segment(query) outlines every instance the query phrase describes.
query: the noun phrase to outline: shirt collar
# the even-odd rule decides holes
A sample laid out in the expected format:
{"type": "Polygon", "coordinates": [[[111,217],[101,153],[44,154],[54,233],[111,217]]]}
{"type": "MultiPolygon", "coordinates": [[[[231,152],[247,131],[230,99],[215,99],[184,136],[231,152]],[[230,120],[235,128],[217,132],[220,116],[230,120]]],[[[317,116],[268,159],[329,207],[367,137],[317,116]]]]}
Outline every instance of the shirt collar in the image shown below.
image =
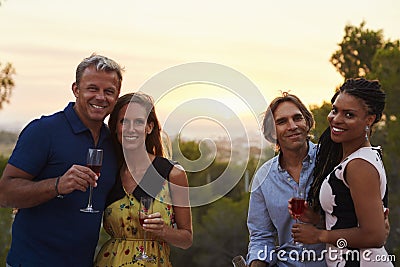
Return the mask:
{"type": "MultiPolygon", "coordinates": [[[[306,167],[308,164],[312,164],[313,160],[314,161],[316,153],[317,145],[310,141],[308,141],[308,152],[304,159],[303,158],[303,163],[305,163],[306,167]]],[[[277,160],[276,161],[278,166],[278,170],[281,172],[283,172],[286,170],[282,168],[279,162],[279,157],[281,156],[281,152],[280,151],[277,157],[276,156],[277,160]]]]}
{"type": "Polygon", "coordinates": [[[75,111],[73,107],[74,107],[75,102],[69,102],[67,106],[64,110],[64,113],[68,122],[73,130],[74,133],[76,134],[82,132],[89,130],[88,129],[83,123],[78,116],[75,111]]]}
{"type": "MultiPolygon", "coordinates": [[[[91,132],[90,131],[83,123],[79,117],[74,109],[75,102],[70,102],[64,110],[64,112],[66,119],[70,125],[74,133],[77,134],[87,131],[91,132]]],[[[109,130],[105,123],[103,121],[100,131],[99,145],[105,137],[106,139],[108,135],[109,137],[109,130]]]]}

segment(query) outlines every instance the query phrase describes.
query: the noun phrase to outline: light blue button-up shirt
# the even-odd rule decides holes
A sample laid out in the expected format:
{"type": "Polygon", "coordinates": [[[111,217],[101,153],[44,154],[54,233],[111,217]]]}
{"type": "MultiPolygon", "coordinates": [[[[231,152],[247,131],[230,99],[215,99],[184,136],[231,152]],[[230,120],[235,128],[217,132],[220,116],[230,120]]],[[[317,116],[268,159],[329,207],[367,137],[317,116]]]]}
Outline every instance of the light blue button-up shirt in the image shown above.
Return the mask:
{"type": "Polygon", "coordinates": [[[300,266],[315,267],[326,266],[325,259],[321,255],[321,251],[325,249],[325,244],[303,245],[295,245],[291,236],[291,228],[295,221],[289,214],[288,209],[288,201],[293,195],[296,187],[305,188],[308,193],[312,182],[312,174],[315,163],[315,159],[317,146],[309,141],[309,148],[307,156],[304,158],[299,183],[293,180],[290,174],[279,165],[279,155],[274,157],[264,164],[257,170],[252,186],[252,191],[250,199],[247,224],[250,235],[250,240],[248,250],[247,259],[248,265],[254,260],[261,260],[277,266],[300,266]]]}

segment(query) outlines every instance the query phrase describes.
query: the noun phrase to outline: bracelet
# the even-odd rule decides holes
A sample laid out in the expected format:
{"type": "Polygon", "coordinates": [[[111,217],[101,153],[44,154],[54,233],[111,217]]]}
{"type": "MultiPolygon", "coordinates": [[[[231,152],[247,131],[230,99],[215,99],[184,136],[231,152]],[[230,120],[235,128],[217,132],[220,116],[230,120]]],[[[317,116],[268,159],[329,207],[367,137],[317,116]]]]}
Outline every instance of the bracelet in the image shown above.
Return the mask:
{"type": "Polygon", "coordinates": [[[64,195],[60,194],[58,190],[58,187],[59,181],[61,177],[62,176],[58,176],[56,179],[55,185],[55,189],[57,196],[57,198],[61,198],[60,199],[64,198],[64,195]]]}

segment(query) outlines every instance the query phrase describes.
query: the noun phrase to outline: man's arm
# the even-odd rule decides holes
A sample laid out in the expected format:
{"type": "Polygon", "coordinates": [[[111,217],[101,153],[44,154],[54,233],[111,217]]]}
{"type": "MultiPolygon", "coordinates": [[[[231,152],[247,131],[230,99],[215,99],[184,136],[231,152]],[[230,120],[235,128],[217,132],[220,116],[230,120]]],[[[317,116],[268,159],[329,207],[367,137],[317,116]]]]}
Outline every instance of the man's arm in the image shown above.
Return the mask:
{"type": "Polygon", "coordinates": [[[55,179],[48,179],[37,182],[31,181],[34,177],[30,174],[17,168],[10,164],[7,164],[3,172],[2,178],[0,180],[0,206],[2,207],[25,208],[35,206],[55,197],[56,195],[54,184],[55,184],[55,179]]]}
{"type": "Polygon", "coordinates": [[[10,164],[7,164],[3,172],[2,178],[0,180],[0,207],[23,208],[27,208],[39,205],[54,198],[59,194],[68,194],[75,190],[85,191],[89,184],[95,187],[97,178],[94,172],[85,166],[73,165],[65,174],[60,177],[56,188],[56,183],[57,177],[53,177],[39,181],[33,181],[34,176],[10,164]]]}
{"type": "MultiPolygon", "coordinates": [[[[250,266],[268,266],[271,259],[269,258],[270,254],[270,250],[274,247],[275,238],[276,234],[276,230],[271,220],[266,204],[262,190],[262,186],[261,185],[251,193],[250,198],[248,216],[247,224],[250,235],[250,240],[248,250],[247,261],[250,266]]],[[[257,174],[255,178],[257,180],[257,174]]]]}

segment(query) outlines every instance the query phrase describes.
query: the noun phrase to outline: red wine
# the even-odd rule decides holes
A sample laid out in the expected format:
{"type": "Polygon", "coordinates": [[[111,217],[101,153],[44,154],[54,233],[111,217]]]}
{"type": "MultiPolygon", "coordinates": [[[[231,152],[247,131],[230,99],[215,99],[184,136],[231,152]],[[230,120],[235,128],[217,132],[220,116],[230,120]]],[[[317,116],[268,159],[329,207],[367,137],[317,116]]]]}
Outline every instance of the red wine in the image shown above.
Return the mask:
{"type": "Polygon", "coordinates": [[[303,199],[297,198],[293,198],[291,202],[292,206],[292,211],[295,216],[300,216],[304,211],[305,206],[304,203],[305,200],[303,199]]]}
{"type": "Polygon", "coordinates": [[[100,165],[94,165],[88,164],[87,167],[88,167],[94,172],[95,172],[98,177],[100,176],[100,171],[102,166],[100,165]]]}
{"type": "Polygon", "coordinates": [[[139,218],[140,225],[143,226],[145,218],[139,218]]]}

